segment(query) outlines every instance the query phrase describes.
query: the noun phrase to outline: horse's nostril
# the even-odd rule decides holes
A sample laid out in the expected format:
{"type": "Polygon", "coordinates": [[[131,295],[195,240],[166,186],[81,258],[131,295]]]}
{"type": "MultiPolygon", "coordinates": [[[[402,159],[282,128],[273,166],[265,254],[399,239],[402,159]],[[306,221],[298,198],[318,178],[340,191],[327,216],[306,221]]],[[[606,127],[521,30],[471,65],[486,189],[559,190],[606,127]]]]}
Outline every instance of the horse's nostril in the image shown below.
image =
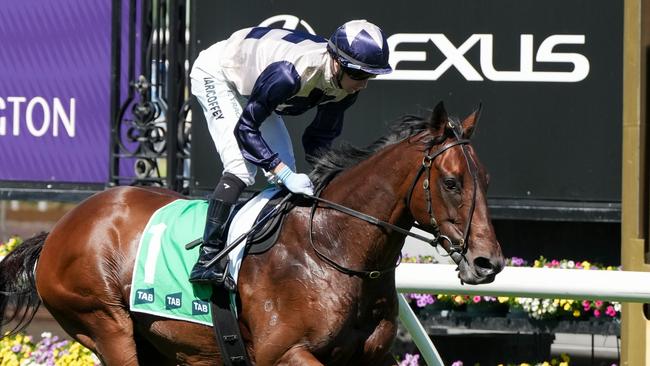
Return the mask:
{"type": "Polygon", "coordinates": [[[501,267],[497,264],[493,264],[488,258],[484,257],[478,257],[474,259],[474,264],[476,269],[478,273],[484,276],[495,274],[501,271],[501,267]]]}
{"type": "Polygon", "coordinates": [[[484,269],[493,269],[493,267],[489,259],[488,259],[484,257],[478,257],[474,259],[474,263],[477,268],[484,269]]]}

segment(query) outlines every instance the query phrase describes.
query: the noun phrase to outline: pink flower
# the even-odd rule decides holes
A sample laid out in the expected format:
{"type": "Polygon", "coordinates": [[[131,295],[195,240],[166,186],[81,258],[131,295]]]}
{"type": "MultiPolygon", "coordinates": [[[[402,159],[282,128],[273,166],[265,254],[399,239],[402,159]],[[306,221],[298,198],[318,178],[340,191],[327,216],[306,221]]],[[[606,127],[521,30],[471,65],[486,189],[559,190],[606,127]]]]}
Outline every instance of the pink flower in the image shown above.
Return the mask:
{"type": "Polygon", "coordinates": [[[595,309],[593,313],[596,318],[599,318],[601,315],[601,311],[599,309],[595,309]]]}
{"type": "Polygon", "coordinates": [[[513,267],[514,266],[521,266],[525,265],[525,262],[523,258],[516,257],[512,257],[511,259],[513,267]]]}
{"type": "Polygon", "coordinates": [[[418,354],[413,355],[407,353],[404,360],[400,362],[399,366],[418,366],[419,364],[419,359],[420,355],[418,354]]]}
{"type": "Polygon", "coordinates": [[[474,303],[479,303],[481,300],[481,296],[477,296],[479,295],[475,296],[474,296],[472,300],[473,300],[474,303]]]}
{"type": "Polygon", "coordinates": [[[585,311],[589,310],[591,306],[591,304],[589,300],[583,300],[582,305],[585,311]]]}
{"type": "Polygon", "coordinates": [[[596,308],[599,308],[599,310],[602,306],[603,305],[603,301],[601,300],[596,300],[594,303],[596,308]]]}
{"type": "Polygon", "coordinates": [[[422,308],[428,306],[426,305],[432,304],[436,301],[435,300],[432,295],[428,294],[423,294],[411,293],[408,298],[416,300],[416,305],[418,308],[422,308]]]}
{"type": "Polygon", "coordinates": [[[616,311],[614,307],[615,306],[609,305],[606,309],[605,314],[611,317],[615,317],[616,315],[616,311]]]}

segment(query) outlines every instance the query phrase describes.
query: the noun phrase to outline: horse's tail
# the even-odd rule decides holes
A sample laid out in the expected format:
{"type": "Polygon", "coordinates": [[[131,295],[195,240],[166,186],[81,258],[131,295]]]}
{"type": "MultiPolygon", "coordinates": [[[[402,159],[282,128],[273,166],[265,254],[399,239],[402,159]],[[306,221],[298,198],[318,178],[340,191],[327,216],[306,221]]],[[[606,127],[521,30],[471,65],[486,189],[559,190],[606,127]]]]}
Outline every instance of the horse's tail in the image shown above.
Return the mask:
{"type": "MultiPolygon", "coordinates": [[[[16,324],[9,332],[7,336],[15,334],[21,331],[29,325],[42,302],[36,290],[35,275],[35,266],[47,237],[49,233],[43,233],[26,240],[18,246],[0,262],[0,329],[15,320],[16,324]]],[[[6,336],[0,332],[0,339],[6,336]]]]}

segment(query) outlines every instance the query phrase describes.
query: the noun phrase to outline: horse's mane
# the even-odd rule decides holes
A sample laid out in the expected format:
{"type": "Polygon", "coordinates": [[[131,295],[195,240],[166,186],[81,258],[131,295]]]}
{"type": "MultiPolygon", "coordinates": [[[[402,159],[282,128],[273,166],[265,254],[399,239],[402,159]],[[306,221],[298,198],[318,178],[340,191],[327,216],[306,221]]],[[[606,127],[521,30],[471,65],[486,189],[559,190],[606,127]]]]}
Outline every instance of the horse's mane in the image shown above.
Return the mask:
{"type": "MultiPolygon", "coordinates": [[[[317,157],[310,157],[308,158],[314,167],[310,175],[316,186],[320,186],[342,171],[357,164],[383,148],[393,144],[397,143],[426,130],[431,127],[431,122],[427,119],[421,116],[408,114],[398,119],[390,125],[388,133],[363,149],[344,142],[340,147],[333,148],[324,152],[317,157]]],[[[435,138],[427,144],[431,146],[438,143],[435,138]]]]}

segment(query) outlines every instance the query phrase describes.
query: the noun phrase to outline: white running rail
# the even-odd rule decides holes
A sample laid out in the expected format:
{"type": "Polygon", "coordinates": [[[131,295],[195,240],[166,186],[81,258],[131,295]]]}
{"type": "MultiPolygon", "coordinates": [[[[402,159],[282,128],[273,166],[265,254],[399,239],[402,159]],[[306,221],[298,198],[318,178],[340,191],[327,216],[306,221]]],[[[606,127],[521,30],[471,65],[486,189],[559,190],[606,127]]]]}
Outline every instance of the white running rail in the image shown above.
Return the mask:
{"type": "MultiPolygon", "coordinates": [[[[461,285],[455,270],[456,266],[449,264],[425,264],[403,263],[396,270],[396,286],[400,293],[421,293],[500,296],[564,299],[586,299],[623,302],[637,302],[650,303],[650,272],[614,271],[598,270],[507,267],[497,275],[493,283],[481,285],[461,285]]],[[[443,366],[443,362],[424,329],[402,295],[399,294],[400,320],[410,333],[425,360],[429,366],[443,366]]]]}

